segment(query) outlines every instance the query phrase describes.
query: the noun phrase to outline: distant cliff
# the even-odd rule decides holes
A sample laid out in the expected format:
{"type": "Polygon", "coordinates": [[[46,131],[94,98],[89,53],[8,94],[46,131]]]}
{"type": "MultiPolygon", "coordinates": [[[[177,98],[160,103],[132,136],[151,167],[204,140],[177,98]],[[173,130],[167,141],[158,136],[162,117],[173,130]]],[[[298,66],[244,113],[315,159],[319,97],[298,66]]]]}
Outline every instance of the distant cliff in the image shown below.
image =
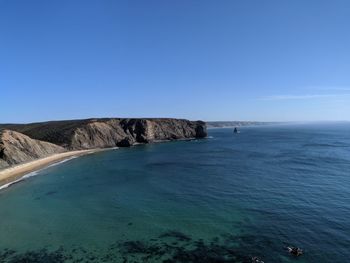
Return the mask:
{"type": "Polygon", "coordinates": [[[117,118],[106,118],[104,119],[92,119],[44,122],[27,124],[0,124],[1,135],[0,140],[0,168],[6,166],[36,159],[58,152],[66,150],[73,150],[99,148],[113,147],[117,146],[122,147],[126,147],[140,143],[149,143],[161,141],[197,138],[203,138],[207,136],[206,125],[203,121],[192,121],[181,119],[172,119],[168,118],[160,119],[139,119],[117,118]]]}
{"type": "Polygon", "coordinates": [[[265,122],[247,121],[209,121],[211,122],[206,122],[208,128],[218,128],[233,127],[248,126],[259,125],[263,125],[274,124],[271,122],[265,122]]]}

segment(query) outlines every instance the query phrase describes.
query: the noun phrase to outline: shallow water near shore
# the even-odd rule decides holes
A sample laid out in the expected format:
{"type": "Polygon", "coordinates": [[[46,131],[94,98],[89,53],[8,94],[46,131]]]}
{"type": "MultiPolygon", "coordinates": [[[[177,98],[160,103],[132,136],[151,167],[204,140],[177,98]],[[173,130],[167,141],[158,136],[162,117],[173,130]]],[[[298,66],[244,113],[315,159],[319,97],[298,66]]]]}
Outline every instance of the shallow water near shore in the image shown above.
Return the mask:
{"type": "Polygon", "coordinates": [[[329,123],[325,124],[297,124],[251,127],[243,127],[240,134],[233,134],[232,129],[210,129],[208,139],[154,144],[103,152],[80,157],[38,172],[38,174],[8,188],[0,191],[0,262],[251,262],[251,257],[258,256],[266,262],[348,262],[350,257],[350,123],[329,123]],[[298,258],[291,257],[284,248],[288,245],[301,246],[306,253],[298,258]]]}

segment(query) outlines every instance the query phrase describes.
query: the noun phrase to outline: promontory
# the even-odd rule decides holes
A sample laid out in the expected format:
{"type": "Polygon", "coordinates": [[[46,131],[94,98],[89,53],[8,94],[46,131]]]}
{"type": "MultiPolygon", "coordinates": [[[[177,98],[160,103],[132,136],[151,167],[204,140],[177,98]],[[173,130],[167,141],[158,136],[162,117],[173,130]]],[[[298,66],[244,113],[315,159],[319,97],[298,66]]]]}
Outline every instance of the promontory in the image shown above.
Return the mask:
{"type": "Polygon", "coordinates": [[[159,118],[149,118],[145,119],[129,118],[94,118],[94,119],[54,121],[25,124],[0,124],[0,169],[14,165],[46,157],[55,154],[71,151],[107,148],[114,147],[128,147],[137,144],[144,144],[156,142],[173,140],[197,138],[203,138],[207,136],[206,127],[205,123],[201,121],[191,121],[183,119],[159,118]]]}

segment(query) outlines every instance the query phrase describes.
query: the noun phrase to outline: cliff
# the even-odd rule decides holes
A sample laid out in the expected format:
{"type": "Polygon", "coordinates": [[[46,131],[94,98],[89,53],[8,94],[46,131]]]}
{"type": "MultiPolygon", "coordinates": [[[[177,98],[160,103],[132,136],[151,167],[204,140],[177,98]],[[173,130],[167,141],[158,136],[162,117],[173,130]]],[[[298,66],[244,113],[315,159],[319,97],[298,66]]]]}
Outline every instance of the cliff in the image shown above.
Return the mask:
{"type": "Polygon", "coordinates": [[[181,119],[140,119],[118,118],[108,118],[103,119],[95,119],[56,121],[26,124],[4,124],[0,125],[0,129],[4,130],[0,142],[0,168],[5,166],[19,163],[46,156],[61,151],[100,148],[113,147],[117,146],[122,147],[126,147],[140,143],[150,143],[159,141],[198,138],[203,138],[207,136],[206,127],[205,123],[201,121],[192,121],[181,119]]]}
{"type": "Polygon", "coordinates": [[[205,122],[197,121],[191,121],[179,119],[135,119],[111,118],[109,119],[96,119],[57,121],[27,124],[8,124],[0,125],[0,129],[3,128],[16,131],[35,139],[56,144],[71,150],[97,148],[121,146],[129,146],[138,143],[151,143],[157,141],[198,138],[207,137],[205,122]]]}
{"type": "Polygon", "coordinates": [[[272,122],[266,122],[248,121],[208,121],[210,122],[206,122],[208,128],[217,128],[234,127],[249,126],[264,125],[275,124],[272,122]]]}
{"type": "Polygon", "coordinates": [[[0,132],[0,169],[7,167],[12,165],[30,161],[48,156],[53,154],[62,152],[67,151],[62,147],[54,144],[33,139],[23,134],[13,131],[8,130],[4,130],[0,132]]]}

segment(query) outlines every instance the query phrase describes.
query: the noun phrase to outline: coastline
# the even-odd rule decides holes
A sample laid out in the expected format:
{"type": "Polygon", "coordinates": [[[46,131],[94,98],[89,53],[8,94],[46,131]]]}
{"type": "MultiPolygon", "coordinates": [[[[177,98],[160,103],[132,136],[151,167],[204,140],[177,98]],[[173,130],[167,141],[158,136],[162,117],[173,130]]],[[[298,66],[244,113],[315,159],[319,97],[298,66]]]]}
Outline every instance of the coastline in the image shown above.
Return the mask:
{"type": "Polygon", "coordinates": [[[21,180],[25,175],[39,170],[73,157],[78,157],[84,155],[106,150],[110,148],[105,149],[90,149],[86,150],[70,151],[56,154],[32,161],[7,168],[0,170],[0,189],[4,188],[21,180]]]}
{"type": "MultiPolygon", "coordinates": [[[[52,165],[58,164],[66,160],[68,160],[85,155],[108,150],[118,149],[120,147],[109,147],[107,148],[100,148],[81,150],[69,151],[61,153],[55,154],[28,162],[16,165],[0,170],[0,191],[16,183],[21,181],[26,178],[28,174],[36,172],[40,170],[48,167],[52,165]]],[[[176,141],[189,141],[197,139],[193,137],[194,138],[187,138],[172,140],[156,140],[151,143],[158,143],[176,141]]],[[[143,145],[145,143],[136,143],[131,146],[143,145]]]]}

